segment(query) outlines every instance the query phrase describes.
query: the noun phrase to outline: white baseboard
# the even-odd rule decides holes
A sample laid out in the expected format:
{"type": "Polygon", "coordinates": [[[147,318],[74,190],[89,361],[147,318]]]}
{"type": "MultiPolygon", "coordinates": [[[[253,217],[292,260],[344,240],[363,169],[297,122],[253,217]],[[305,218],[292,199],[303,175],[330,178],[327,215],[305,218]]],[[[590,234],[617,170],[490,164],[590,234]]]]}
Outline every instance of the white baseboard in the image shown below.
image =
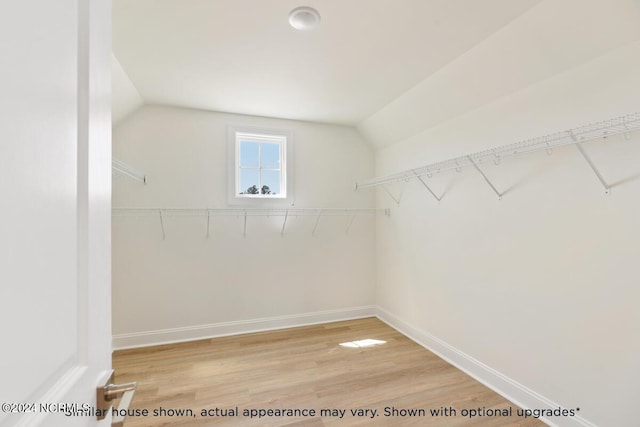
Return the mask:
{"type": "MultiPolygon", "coordinates": [[[[425,331],[420,330],[405,322],[395,315],[383,309],[378,306],[376,315],[379,319],[441,358],[520,407],[531,409],[556,409],[561,406],[495,370],[425,331]]],[[[551,418],[539,418],[547,424],[556,427],[598,427],[585,419],[577,415],[573,417],[551,418]]]]}
{"type": "Polygon", "coordinates": [[[204,325],[148,331],[133,333],[113,335],[113,350],[144,347],[234,335],[303,326],[369,317],[374,317],[376,313],[376,306],[365,306],[315,312],[238,321],[226,322],[204,325]]]}

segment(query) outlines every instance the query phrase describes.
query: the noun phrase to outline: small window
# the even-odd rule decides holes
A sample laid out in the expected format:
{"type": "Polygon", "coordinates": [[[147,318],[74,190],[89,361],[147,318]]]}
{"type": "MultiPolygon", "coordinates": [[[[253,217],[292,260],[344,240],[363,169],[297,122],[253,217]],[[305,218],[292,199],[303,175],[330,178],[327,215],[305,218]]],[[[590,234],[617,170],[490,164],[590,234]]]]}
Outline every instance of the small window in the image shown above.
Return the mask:
{"type": "Polygon", "coordinates": [[[286,198],[287,194],[285,157],[287,140],[286,136],[266,135],[236,132],[236,197],[245,198],[286,198]]]}
{"type": "Polygon", "coordinates": [[[279,204],[293,204],[293,174],[287,172],[292,170],[292,137],[291,132],[268,129],[233,126],[229,126],[229,179],[228,204],[233,205],[262,205],[268,202],[279,204]]]}

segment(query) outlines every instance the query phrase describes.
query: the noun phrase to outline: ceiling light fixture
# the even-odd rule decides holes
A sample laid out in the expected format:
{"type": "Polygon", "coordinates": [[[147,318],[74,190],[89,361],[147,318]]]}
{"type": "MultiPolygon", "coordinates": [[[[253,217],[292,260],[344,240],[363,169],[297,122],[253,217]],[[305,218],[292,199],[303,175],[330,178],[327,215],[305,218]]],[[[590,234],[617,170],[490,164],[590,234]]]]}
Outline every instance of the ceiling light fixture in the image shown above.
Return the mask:
{"type": "Polygon", "coordinates": [[[292,27],[298,30],[305,31],[314,29],[319,26],[321,20],[320,15],[317,10],[307,6],[302,6],[294,9],[290,12],[289,17],[289,22],[292,27]]]}

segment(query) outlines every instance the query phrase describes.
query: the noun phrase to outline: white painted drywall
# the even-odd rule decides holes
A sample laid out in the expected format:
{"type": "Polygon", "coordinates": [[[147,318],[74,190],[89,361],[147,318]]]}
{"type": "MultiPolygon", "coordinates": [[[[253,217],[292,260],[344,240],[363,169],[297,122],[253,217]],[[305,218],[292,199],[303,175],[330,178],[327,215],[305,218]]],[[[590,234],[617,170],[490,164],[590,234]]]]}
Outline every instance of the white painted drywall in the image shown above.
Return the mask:
{"type": "Polygon", "coordinates": [[[504,27],[489,36],[482,42],[456,58],[360,123],[358,128],[369,142],[379,148],[411,137],[427,129],[535,84],[584,63],[588,62],[609,51],[640,39],[640,5],[637,0],[548,0],[539,3],[504,27]]]}
{"type": "MultiPolygon", "coordinates": [[[[206,238],[205,218],[165,218],[166,238],[163,242],[158,217],[126,218],[114,217],[113,224],[113,328],[115,335],[138,334],[142,337],[154,331],[176,328],[194,328],[260,319],[346,309],[370,305],[374,302],[375,218],[358,217],[346,236],[349,217],[321,218],[315,237],[311,235],[316,217],[288,218],[284,237],[280,235],[283,218],[249,218],[244,239],[242,218],[212,218],[210,239],[206,238]]],[[[114,129],[114,155],[147,174],[149,184],[145,186],[121,176],[114,176],[113,206],[218,208],[226,206],[227,150],[227,127],[228,123],[293,130],[295,138],[296,207],[374,207],[374,193],[355,193],[353,183],[373,174],[373,152],[353,128],[154,106],[144,106],[114,129]]]]}
{"type": "MultiPolygon", "coordinates": [[[[400,207],[392,209],[391,217],[377,225],[377,302],[381,308],[417,330],[432,335],[557,404],[569,408],[581,407],[579,415],[597,426],[637,425],[637,398],[640,394],[640,311],[637,306],[640,299],[640,162],[640,131],[628,142],[622,136],[586,143],[585,148],[611,186],[611,195],[606,196],[597,178],[574,146],[556,149],[550,157],[545,152],[503,160],[500,166],[482,164],[486,174],[505,195],[500,202],[475,169],[444,173],[428,181],[443,198],[439,205],[418,182],[406,183],[400,207]]],[[[640,43],[636,42],[564,73],[391,146],[376,153],[377,176],[516,141],[640,110],[640,43]]],[[[377,192],[379,207],[393,205],[382,191],[377,192]]],[[[570,420],[554,418],[556,425],[573,425],[570,420]]]]}
{"type": "Polygon", "coordinates": [[[112,91],[112,121],[115,126],[121,121],[143,105],[144,102],[136,87],[122,67],[115,55],[111,54],[111,69],[112,91]]]}

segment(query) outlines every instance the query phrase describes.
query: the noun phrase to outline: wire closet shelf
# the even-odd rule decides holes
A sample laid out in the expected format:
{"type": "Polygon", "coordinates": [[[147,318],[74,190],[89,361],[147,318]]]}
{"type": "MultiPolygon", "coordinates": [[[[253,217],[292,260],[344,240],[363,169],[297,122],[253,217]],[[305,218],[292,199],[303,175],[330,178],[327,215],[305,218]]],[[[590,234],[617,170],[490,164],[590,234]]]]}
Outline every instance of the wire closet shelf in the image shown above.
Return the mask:
{"type": "Polygon", "coordinates": [[[140,182],[147,185],[147,179],[146,175],[142,172],[136,169],[124,162],[114,157],[112,159],[112,171],[123,175],[140,182]]]}
{"type": "Polygon", "coordinates": [[[544,150],[550,153],[553,148],[576,144],[580,149],[580,143],[591,140],[622,134],[629,141],[632,131],[640,130],[640,112],[590,124],[564,131],[493,148],[406,170],[396,173],[359,182],[355,186],[356,190],[370,188],[377,186],[416,179],[420,179],[425,176],[429,178],[436,174],[444,171],[455,170],[459,171],[463,168],[471,166],[476,168],[480,164],[491,161],[497,165],[502,158],[515,155],[531,153],[544,150]]]}
{"type": "Polygon", "coordinates": [[[372,214],[382,214],[389,215],[389,209],[369,208],[166,208],[144,207],[113,207],[112,212],[113,216],[134,216],[155,215],[161,213],[165,216],[276,216],[342,216],[372,214]]]}
{"type": "Polygon", "coordinates": [[[356,216],[369,215],[390,215],[390,209],[376,208],[162,208],[140,207],[113,207],[112,212],[113,217],[158,215],[163,241],[166,237],[164,218],[170,216],[194,216],[206,218],[206,236],[210,238],[210,218],[216,216],[238,217],[243,219],[243,236],[247,237],[247,221],[249,217],[283,217],[283,222],[280,235],[284,236],[286,224],[289,217],[311,216],[316,218],[312,233],[314,237],[321,218],[329,216],[343,216],[350,217],[345,232],[348,234],[356,216]]]}

